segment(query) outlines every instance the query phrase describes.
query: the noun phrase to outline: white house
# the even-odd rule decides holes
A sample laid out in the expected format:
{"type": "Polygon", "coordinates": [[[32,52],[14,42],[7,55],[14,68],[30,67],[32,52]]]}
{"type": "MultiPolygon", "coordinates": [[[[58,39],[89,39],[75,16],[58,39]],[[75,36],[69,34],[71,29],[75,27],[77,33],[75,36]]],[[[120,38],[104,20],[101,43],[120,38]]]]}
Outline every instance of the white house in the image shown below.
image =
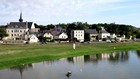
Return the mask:
{"type": "Polygon", "coordinates": [[[69,36],[65,33],[63,32],[59,35],[59,39],[67,39],[68,37],[69,36]]]}
{"type": "Polygon", "coordinates": [[[34,35],[31,35],[30,39],[29,37],[29,43],[35,43],[39,42],[39,39],[35,36],[37,35],[32,34],[34,35]]]}
{"type": "Polygon", "coordinates": [[[53,39],[53,35],[49,32],[47,32],[42,36],[45,37],[53,39]]]}
{"type": "Polygon", "coordinates": [[[110,33],[107,32],[104,28],[105,27],[101,27],[101,29],[99,33],[99,38],[101,38],[101,39],[110,37],[110,33]]]}
{"type": "Polygon", "coordinates": [[[84,40],[84,30],[74,30],[70,33],[72,34],[71,37],[73,38],[77,38],[78,41],[83,42],[84,40]]]}
{"type": "Polygon", "coordinates": [[[114,33],[109,36],[112,38],[116,38],[117,36],[116,37],[115,33],[114,33]]]}
{"type": "Polygon", "coordinates": [[[117,38],[118,42],[125,41],[125,35],[123,35],[118,37],[117,38]]]}

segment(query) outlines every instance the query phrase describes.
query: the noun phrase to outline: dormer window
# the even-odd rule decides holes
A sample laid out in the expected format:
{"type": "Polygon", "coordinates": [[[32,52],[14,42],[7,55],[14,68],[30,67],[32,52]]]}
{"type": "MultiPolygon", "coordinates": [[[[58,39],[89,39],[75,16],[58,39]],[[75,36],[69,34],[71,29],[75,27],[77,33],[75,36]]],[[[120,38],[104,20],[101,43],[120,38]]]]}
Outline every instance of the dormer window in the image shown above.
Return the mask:
{"type": "Polygon", "coordinates": [[[18,28],[17,24],[15,27],[16,28],[18,28]]]}

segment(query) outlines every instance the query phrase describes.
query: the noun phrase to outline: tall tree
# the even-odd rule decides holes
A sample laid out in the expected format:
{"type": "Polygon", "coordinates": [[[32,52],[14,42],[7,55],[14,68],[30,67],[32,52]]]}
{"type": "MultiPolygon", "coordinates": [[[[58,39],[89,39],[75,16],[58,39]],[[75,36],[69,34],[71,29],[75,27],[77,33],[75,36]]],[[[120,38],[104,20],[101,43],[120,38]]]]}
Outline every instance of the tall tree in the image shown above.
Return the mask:
{"type": "Polygon", "coordinates": [[[68,39],[71,40],[71,32],[72,30],[76,30],[76,24],[74,23],[70,24],[68,24],[68,26],[66,30],[67,31],[68,39]]]}
{"type": "Polygon", "coordinates": [[[4,28],[0,28],[0,40],[2,40],[2,38],[8,36],[8,35],[5,30],[4,28]]]}

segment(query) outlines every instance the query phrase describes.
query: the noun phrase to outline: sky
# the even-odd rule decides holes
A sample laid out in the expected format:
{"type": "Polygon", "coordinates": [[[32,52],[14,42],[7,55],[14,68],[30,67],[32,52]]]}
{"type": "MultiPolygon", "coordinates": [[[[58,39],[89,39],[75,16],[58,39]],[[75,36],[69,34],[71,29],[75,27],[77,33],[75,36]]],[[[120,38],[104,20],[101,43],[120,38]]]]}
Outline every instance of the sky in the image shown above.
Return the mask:
{"type": "Polygon", "coordinates": [[[90,24],[106,23],[110,23],[123,24],[132,25],[136,27],[140,27],[140,0],[0,0],[0,25],[6,25],[7,23],[14,22],[18,22],[20,14],[20,12],[22,12],[23,20],[37,23],[39,25],[56,24],[63,23],[82,22],[86,22],[90,24]]]}

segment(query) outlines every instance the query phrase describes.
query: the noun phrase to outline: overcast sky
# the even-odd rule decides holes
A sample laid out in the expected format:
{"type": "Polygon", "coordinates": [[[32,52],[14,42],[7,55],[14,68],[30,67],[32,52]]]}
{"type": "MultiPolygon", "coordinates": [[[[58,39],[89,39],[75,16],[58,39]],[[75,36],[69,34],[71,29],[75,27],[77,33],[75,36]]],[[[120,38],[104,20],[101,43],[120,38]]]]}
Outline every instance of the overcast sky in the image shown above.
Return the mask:
{"type": "Polygon", "coordinates": [[[13,22],[18,21],[20,12],[22,11],[24,21],[31,21],[35,22],[40,25],[53,24],[63,23],[82,22],[88,22],[89,24],[106,23],[110,23],[114,22],[117,24],[125,24],[132,25],[138,27],[140,27],[140,0],[0,0],[0,25],[5,25],[10,22],[13,22]]]}

